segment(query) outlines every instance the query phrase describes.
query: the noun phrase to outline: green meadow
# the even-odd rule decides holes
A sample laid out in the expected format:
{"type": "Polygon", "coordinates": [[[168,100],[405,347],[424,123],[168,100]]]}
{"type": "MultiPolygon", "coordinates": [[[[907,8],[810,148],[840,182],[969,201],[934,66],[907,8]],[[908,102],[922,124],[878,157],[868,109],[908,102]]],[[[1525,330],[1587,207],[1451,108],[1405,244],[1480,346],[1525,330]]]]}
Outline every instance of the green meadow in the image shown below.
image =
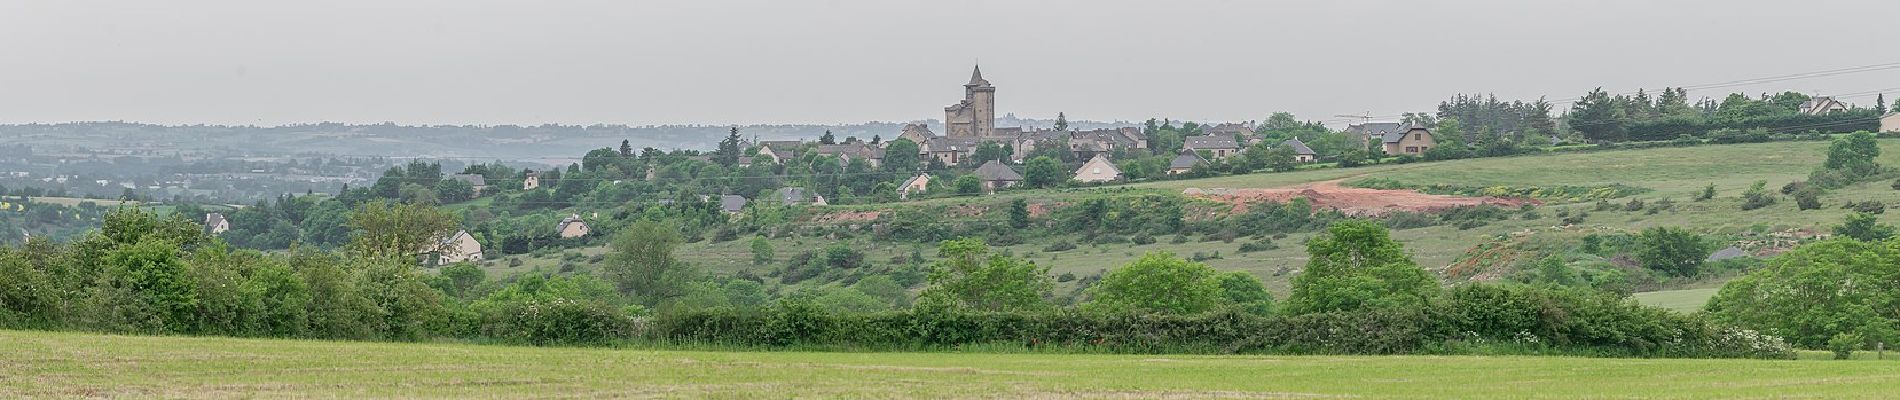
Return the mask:
{"type": "Polygon", "coordinates": [[[1255,356],[915,353],[724,352],[594,348],[546,348],[424,343],[361,343],[294,340],[121,336],[76,333],[0,331],[0,398],[907,398],[1120,399],[1143,398],[1194,399],[1371,398],[1422,399],[1533,398],[1889,398],[1900,381],[1900,362],[1868,360],[1680,360],[1457,356],[1255,356]]]}

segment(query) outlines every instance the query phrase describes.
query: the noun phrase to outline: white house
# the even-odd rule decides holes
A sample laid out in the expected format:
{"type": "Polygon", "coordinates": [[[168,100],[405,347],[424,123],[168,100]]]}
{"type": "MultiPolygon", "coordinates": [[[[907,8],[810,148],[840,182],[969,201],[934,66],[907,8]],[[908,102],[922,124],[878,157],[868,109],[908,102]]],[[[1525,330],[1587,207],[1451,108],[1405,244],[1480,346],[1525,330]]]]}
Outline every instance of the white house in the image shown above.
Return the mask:
{"type": "Polygon", "coordinates": [[[1121,178],[1121,171],[1104,155],[1098,154],[1075,171],[1074,180],[1082,182],[1107,182],[1117,180],[1121,178]]]}

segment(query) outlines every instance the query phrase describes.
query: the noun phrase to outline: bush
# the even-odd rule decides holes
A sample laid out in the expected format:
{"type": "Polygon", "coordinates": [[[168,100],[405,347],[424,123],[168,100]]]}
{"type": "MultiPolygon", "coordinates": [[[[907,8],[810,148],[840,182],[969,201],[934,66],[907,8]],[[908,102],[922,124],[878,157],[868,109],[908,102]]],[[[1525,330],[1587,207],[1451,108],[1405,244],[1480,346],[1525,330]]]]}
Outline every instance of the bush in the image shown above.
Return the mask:
{"type": "Polygon", "coordinates": [[[1833,353],[1834,359],[1841,360],[1846,360],[1851,358],[1852,352],[1859,349],[1865,341],[1860,335],[1851,333],[1839,333],[1830,338],[1827,343],[1828,349],[1833,353]]]}
{"type": "Polygon", "coordinates": [[[1645,207],[1645,203],[1639,199],[1632,198],[1629,202],[1624,205],[1622,209],[1627,212],[1642,211],[1645,207]]]}
{"type": "Polygon", "coordinates": [[[1244,243],[1240,246],[1239,251],[1241,253],[1249,253],[1253,252],[1274,250],[1279,248],[1279,246],[1270,240],[1259,240],[1252,242],[1244,243]]]}
{"type": "Polygon", "coordinates": [[[1850,201],[1844,204],[1843,209],[1851,210],[1856,212],[1868,214],[1880,214],[1884,213],[1886,206],[1881,202],[1873,200],[1867,200],[1869,201],[1857,202],[1850,201]]]}
{"type": "Polygon", "coordinates": [[[1060,240],[1044,247],[1043,252],[1058,252],[1076,249],[1077,247],[1074,243],[1064,240],[1060,240]]]}
{"type": "Polygon", "coordinates": [[[1803,188],[1794,192],[1794,197],[1799,210],[1817,210],[1823,208],[1819,197],[1819,190],[1814,188],[1803,188]]]}

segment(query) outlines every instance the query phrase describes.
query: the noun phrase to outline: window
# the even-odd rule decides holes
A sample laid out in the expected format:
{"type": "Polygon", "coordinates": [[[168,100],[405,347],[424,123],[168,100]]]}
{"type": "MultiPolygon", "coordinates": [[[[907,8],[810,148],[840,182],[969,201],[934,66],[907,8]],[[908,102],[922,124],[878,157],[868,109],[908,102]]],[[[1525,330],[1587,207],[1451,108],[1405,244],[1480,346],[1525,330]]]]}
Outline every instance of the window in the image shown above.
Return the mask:
{"type": "Polygon", "coordinates": [[[1420,152],[1419,147],[1406,147],[1405,152],[1410,153],[1416,153],[1420,152]]]}
{"type": "Polygon", "coordinates": [[[1413,139],[1416,140],[1422,140],[1422,133],[1415,133],[1413,139]]]}

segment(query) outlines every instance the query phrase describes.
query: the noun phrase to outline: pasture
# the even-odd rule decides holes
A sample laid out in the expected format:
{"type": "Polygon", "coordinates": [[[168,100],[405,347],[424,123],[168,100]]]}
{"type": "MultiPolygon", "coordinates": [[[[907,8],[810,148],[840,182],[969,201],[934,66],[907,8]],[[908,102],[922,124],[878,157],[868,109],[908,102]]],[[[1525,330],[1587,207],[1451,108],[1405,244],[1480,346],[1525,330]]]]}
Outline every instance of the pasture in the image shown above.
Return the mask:
{"type": "Polygon", "coordinates": [[[1215,398],[1238,399],[1329,398],[1467,399],[1472,398],[1886,398],[1900,379],[1895,361],[1606,359],[1553,357],[1419,356],[1256,356],[897,353],[730,352],[592,348],[544,348],[425,343],[360,343],[294,340],[118,336],[75,333],[0,331],[0,398],[760,398],[1215,398]]]}

